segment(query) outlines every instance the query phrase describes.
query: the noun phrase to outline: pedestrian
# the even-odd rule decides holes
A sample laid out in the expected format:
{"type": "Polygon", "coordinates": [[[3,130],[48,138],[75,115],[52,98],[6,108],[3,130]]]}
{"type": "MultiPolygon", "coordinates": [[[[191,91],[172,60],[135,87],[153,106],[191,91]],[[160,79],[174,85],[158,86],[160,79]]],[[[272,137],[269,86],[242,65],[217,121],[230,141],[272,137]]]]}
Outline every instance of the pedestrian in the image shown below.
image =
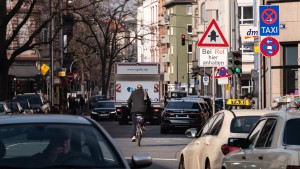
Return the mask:
{"type": "Polygon", "coordinates": [[[129,107],[132,118],[132,142],[135,142],[136,140],[136,135],[135,137],[136,131],[136,114],[141,114],[145,117],[146,114],[148,110],[147,110],[150,106],[151,105],[151,101],[149,97],[147,92],[143,90],[143,89],[142,85],[138,84],[136,90],[132,92],[128,100],[128,107],[129,107]]]}

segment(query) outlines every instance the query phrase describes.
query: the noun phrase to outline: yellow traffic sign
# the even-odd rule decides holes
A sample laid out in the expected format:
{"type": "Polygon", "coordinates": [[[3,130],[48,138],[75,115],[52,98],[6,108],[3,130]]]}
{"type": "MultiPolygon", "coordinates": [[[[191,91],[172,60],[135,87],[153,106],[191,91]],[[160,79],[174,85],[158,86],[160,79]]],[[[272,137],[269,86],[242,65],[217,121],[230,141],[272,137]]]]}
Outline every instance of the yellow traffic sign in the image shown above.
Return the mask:
{"type": "Polygon", "coordinates": [[[44,63],[41,67],[41,74],[44,75],[46,74],[49,69],[49,68],[50,67],[45,64],[44,63]]]}
{"type": "Polygon", "coordinates": [[[227,103],[225,104],[232,106],[249,106],[250,104],[250,100],[248,99],[228,99],[227,103]]]}

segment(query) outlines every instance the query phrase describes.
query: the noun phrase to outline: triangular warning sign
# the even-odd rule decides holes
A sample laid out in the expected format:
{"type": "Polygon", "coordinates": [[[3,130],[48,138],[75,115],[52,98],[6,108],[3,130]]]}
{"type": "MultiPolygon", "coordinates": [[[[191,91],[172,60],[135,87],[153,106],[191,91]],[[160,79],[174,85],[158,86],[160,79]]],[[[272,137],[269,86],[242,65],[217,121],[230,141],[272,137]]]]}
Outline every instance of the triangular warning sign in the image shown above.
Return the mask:
{"type": "Polygon", "coordinates": [[[217,23],[217,22],[213,19],[207,28],[199,42],[197,46],[202,47],[227,47],[229,46],[227,41],[226,40],[217,23]]]}

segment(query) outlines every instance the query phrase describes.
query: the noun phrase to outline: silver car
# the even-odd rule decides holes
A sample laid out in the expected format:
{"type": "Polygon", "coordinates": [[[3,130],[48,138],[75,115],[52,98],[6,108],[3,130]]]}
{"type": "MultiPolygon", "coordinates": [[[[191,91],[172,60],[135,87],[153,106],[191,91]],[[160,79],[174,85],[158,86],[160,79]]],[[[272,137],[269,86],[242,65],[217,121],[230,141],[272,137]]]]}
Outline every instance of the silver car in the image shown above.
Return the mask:
{"type": "Polygon", "coordinates": [[[116,168],[128,169],[131,167],[137,168],[150,166],[152,162],[151,157],[146,153],[133,154],[131,163],[127,161],[117,146],[109,135],[102,126],[95,121],[87,117],[66,115],[28,115],[24,116],[0,116],[0,168],[58,168],[116,168]]]}

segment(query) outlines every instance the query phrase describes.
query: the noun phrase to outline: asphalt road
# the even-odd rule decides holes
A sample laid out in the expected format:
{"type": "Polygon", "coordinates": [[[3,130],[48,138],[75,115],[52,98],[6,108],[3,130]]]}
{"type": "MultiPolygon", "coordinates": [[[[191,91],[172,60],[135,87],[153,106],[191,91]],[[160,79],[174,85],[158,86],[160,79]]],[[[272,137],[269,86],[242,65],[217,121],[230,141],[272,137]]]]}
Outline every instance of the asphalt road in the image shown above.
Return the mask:
{"type": "Polygon", "coordinates": [[[132,154],[136,153],[145,152],[150,154],[152,158],[152,165],[146,169],[173,169],[178,168],[178,164],[179,162],[176,158],[176,153],[186,146],[192,139],[185,136],[184,132],[180,132],[168,134],[160,134],[160,125],[147,125],[147,130],[143,133],[144,137],[142,140],[141,147],[138,147],[137,142],[131,142],[131,135],[130,137],[131,129],[131,125],[119,125],[117,121],[112,121],[102,120],[98,122],[107,130],[107,131],[113,138],[114,140],[120,148],[126,158],[126,159],[130,159],[132,154]]]}

